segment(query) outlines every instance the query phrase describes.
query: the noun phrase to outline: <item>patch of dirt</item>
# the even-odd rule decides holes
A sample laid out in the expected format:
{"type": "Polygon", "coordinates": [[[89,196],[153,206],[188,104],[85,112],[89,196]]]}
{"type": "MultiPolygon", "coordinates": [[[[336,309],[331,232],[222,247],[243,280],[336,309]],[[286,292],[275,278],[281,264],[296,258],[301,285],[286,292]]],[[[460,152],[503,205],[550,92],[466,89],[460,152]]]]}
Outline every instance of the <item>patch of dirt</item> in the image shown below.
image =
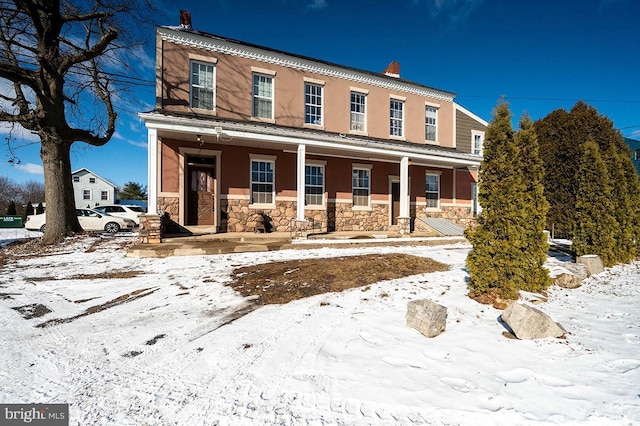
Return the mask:
{"type": "Polygon", "coordinates": [[[71,322],[79,318],[103,311],[118,305],[136,300],[140,298],[154,293],[158,288],[148,288],[144,289],[140,289],[118,297],[101,305],[98,305],[87,308],[84,312],[75,316],[67,318],[57,318],[49,320],[35,326],[41,328],[49,327],[49,326],[71,322]]]}
{"type": "Polygon", "coordinates": [[[138,271],[134,270],[132,271],[110,271],[101,273],[93,274],[80,274],[62,278],[56,277],[44,276],[46,277],[30,277],[24,279],[33,282],[51,281],[60,280],[83,280],[106,279],[123,279],[136,277],[145,273],[142,271],[138,271]]]}
{"type": "Polygon", "coordinates": [[[37,303],[34,304],[26,305],[12,308],[20,313],[24,319],[30,320],[28,319],[38,318],[43,316],[48,313],[52,312],[47,306],[37,303]]]}
{"type": "Polygon", "coordinates": [[[240,268],[233,271],[233,282],[226,284],[246,297],[252,296],[256,297],[255,303],[260,305],[271,304],[282,304],[323,293],[344,291],[348,289],[367,286],[382,281],[400,278],[407,276],[449,270],[448,266],[432,259],[402,254],[391,254],[383,255],[371,254],[373,255],[354,256],[322,259],[296,260],[264,264],[240,268]]]}
{"type": "Polygon", "coordinates": [[[147,345],[155,345],[157,342],[159,340],[166,337],[166,334],[160,334],[149,340],[144,344],[147,345]]]}

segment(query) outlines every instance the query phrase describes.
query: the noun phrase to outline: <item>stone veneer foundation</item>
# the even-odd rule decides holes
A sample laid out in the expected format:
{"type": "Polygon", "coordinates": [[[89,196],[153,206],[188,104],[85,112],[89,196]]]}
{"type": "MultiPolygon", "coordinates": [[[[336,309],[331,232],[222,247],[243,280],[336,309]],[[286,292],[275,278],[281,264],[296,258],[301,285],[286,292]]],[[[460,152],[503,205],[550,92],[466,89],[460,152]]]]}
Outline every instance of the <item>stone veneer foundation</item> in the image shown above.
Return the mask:
{"type": "MultiPolygon", "coordinates": [[[[296,201],[277,201],[274,209],[257,209],[249,207],[249,200],[234,200],[222,199],[220,203],[221,213],[219,231],[224,232],[252,232],[264,222],[267,227],[267,232],[290,232],[303,225],[296,222],[296,201]]],[[[353,210],[350,203],[327,202],[326,210],[317,210],[305,209],[307,231],[318,232],[351,231],[387,231],[398,228],[389,224],[389,206],[385,204],[373,204],[369,210],[353,210]]],[[[412,216],[433,217],[445,218],[461,226],[466,227],[472,223],[474,218],[469,207],[443,207],[441,211],[435,212],[413,205],[412,210],[412,216]]],[[[169,213],[172,220],[177,221],[179,214],[179,197],[159,197],[158,202],[160,211],[169,213]]]]}

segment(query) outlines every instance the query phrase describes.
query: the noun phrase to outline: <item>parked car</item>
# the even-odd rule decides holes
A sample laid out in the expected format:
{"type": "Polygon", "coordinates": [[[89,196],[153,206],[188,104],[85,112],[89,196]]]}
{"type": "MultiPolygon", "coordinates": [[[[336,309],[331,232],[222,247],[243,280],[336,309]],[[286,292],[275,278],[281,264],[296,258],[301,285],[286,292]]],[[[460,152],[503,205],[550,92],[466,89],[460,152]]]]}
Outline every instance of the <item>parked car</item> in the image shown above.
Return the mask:
{"type": "Polygon", "coordinates": [[[142,207],[133,205],[121,205],[118,204],[114,205],[103,205],[97,206],[93,209],[102,213],[107,213],[108,215],[125,218],[135,221],[136,226],[139,226],[140,221],[139,216],[145,213],[145,211],[142,207]]]}
{"type": "MultiPolygon", "coordinates": [[[[105,231],[111,233],[115,233],[124,230],[132,230],[135,226],[135,222],[129,219],[122,218],[113,216],[90,209],[76,209],[76,213],[81,227],[86,231],[105,231]]],[[[25,228],[31,230],[38,230],[44,233],[46,225],[46,213],[41,214],[27,216],[25,228]]]]}

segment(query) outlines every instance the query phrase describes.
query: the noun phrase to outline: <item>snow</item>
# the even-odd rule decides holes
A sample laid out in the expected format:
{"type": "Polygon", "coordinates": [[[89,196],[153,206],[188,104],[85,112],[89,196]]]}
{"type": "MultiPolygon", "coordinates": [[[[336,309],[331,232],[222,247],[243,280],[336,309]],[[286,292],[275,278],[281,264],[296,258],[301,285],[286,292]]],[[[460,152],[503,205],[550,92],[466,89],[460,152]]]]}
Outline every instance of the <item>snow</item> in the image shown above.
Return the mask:
{"type": "MultiPolygon", "coordinates": [[[[420,424],[453,425],[504,424],[512,425],[571,424],[604,425],[640,424],[640,262],[612,268],[585,281],[579,289],[550,288],[547,303],[535,305],[569,330],[566,338],[523,341],[507,338],[498,319],[502,312],[467,298],[465,261],[470,245],[461,243],[436,246],[348,247],[333,245],[320,249],[147,259],[128,258],[119,245],[134,236],[118,236],[90,251],[91,239],[79,242],[61,254],[19,259],[2,267],[0,289],[0,403],[70,403],[71,424],[120,425],[255,425],[373,425],[420,424]],[[248,302],[226,286],[233,268],[288,259],[316,258],[321,269],[321,258],[369,253],[403,253],[432,258],[451,265],[450,271],[412,276],[339,293],[324,294],[283,305],[263,306],[222,327],[229,314],[248,302]],[[426,298],[448,307],[447,331],[430,340],[405,324],[407,301],[426,298]],[[48,320],[74,317],[126,294],[131,298],[102,311],[43,328],[35,327],[48,320]],[[45,305],[53,312],[27,321],[13,308],[38,303],[45,305]],[[96,274],[110,271],[140,271],[133,278],[81,279],[80,274],[96,274]]],[[[0,241],[41,235],[1,229],[0,241]]],[[[562,259],[552,259],[557,271],[562,259]]]]}

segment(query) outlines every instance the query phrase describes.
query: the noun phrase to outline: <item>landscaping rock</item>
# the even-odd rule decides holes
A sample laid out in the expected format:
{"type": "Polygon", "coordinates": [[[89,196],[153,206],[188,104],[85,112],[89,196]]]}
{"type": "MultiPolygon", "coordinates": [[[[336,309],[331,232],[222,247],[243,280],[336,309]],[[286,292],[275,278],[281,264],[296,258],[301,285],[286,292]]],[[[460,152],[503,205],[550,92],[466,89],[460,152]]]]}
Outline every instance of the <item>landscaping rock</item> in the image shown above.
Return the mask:
{"type": "Polygon", "coordinates": [[[572,273],[563,273],[556,276],[553,280],[555,285],[563,288],[570,289],[578,288],[581,284],[582,279],[578,276],[572,273]]]}
{"type": "Polygon", "coordinates": [[[583,255],[576,258],[576,263],[583,264],[586,266],[588,276],[594,275],[604,271],[604,266],[601,258],[597,255],[583,255]]]}
{"type": "Polygon", "coordinates": [[[425,336],[431,338],[436,336],[445,331],[446,326],[447,308],[443,306],[425,299],[421,300],[411,301],[407,303],[407,311],[406,316],[407,326],[411,327],[417,330],[425,336]]]}
{"type": "Polygon", "coordinates": [[[551,319],[548,315],[537,309],[530,306],[519,303],[514,303],[506,309],[501,316],[502,321],[506,323],[517,338],[522,340],[529,339],[537,339],[551,337],[561,337],[566,334],[566,330],[562,326],[551,319]]]}
{"type": "Polygon", "coordinates": [[[503,310],[507,309],[513,302],[512,300],[504,299],[498,297],[497,296],[493,303],[493,307],[496,309],[503,310]]]}

